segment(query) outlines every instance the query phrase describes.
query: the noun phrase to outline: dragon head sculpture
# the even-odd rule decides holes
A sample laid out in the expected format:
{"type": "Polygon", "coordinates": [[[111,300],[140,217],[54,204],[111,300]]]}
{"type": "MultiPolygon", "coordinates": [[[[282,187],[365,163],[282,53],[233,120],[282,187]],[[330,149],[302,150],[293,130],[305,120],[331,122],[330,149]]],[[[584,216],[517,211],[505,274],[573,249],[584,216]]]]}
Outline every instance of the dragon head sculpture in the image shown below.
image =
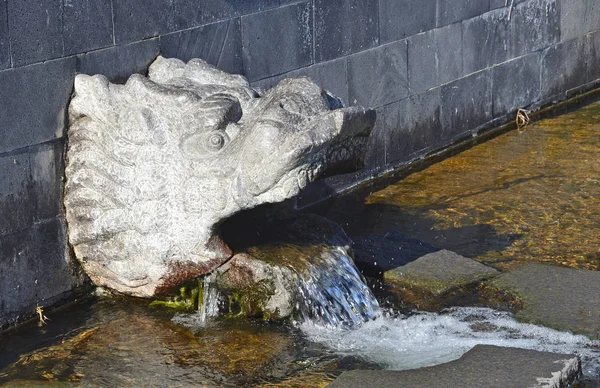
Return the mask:
{"type": "Polygon", "coordinates": [[[151,296],[163,289],[208,272],[231,257],[231,251],[219,238],[218,225],[234,213],[265,203],[279,202],[294,196],[308,184],[331,168],[360,161],[367,139],[375,120],[375,111],[358,108],[336,108],[336,100],[307,78],[287,79],[262,95],[253,90],[244,77],[225,73],[196,58],[186,64],[178,60],[159,57],[150,67],[148,77],[135,74],[123,85],[110,84],[104,76],[78,75],[75,80],[75,93],[70,105],[66,172],[65,203],[70,243],[88,275],[96,284],[135,296],[151,296]]]}

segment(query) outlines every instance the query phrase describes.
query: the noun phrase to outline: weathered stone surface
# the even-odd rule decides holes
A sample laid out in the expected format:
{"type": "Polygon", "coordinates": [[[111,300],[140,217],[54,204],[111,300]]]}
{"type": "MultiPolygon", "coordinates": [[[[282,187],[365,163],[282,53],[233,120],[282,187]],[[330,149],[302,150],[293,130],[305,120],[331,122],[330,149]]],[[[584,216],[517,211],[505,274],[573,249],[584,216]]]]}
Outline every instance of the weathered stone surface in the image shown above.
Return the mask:
{"type": "Polygon", "coordinates": [[[466,75],[505,61],[510,57],[510,23],[505,9],[488,12],[480,16],[464,21],[463,24],[462,48],[463,54],[463,70],[466,75]]]}
{"type": "Polygon", "coordinates": [[[8,27],[7,8],[7,3],[5,0],[0,2],[0,70],[7,68],[11,66],[10,49],[10,39],[8,27]]]}
{"type": "Polygon", "coordinates": [[[109,46],[113,44],[113,32],[112,9],[111,2],[103,0],[89,0],[85,1],[63,1],[63,25],[64,55],[69,55],[97,49],[109,46]]]}
{"type": "Polygon", "coordinates": [[[151,37],[157,36],[174,30],[173,13],[172,0],[129,0],[127,1],[115,1],[112,3],[115,41],[118,44],[127,43],[151,37]]]}
{"type": "Polygon", "coordinates": [[[384,278],[387,283],[394,287],[405,288],[420,288],[432,294],[441,294],[452,288],[464,286],[474,283],[498,274],[498,271],[490,267],[484,265],[472,259],[466,258],[448,250],[439,250],[439,251],[427,254],[409,263],[388,271],[384,272],[384,278]]]}
{"type": "Polygon", "coordinates": [[[558,44],[549,48],[543,53],[542,62],[542,96],[543,99],[555,98],[557,100],[564,99],[568,90],[584,84],[590,81],[590,65],[586,61],[578,60],[581,58],[586,58],[590,56],[590,38],[586,36],[569,40],[558,44]]]}
{"type": "Polygon", "coordinates": [[[445,139],[452,139],[457,136],[461,136],[490,121],[492,117],[491,78],[489,72],[491,70],[485,70],[468,76],[442,86],[441,89],[441,117],[443,132],[442,137],[445,139]]]}
{"type": "Polygon", "coordinates": [[[62,20],[62,2],[54,0],[42,0],[38,1],[22,0],[10,0],[8,4],[8,17],[11,43],[12,61],[15,67],[60,57],[63,55],[62,20]]]}
{"type": "Polygon", "coordinates": [[[35,224],[32,228],[9,235],[0,236],[0,302],[0,326],[12,323],[21,315],[34,315],[36,305],[47,306],[62,298],[73,289],[82,284],[82,280],[76,272],[70,261],[65,243],[66,239],[63,222],[59,219],[54,219],[49,221],[35,224]]]}
{"type": "Polygon", "coordinates": [[[150,63],[156,58],[159,53],[159,40],[155,38],[129,44],[122,45],[91,52],[77,56],[77,73],[92,75],[97,74],[103,74],[112,82],[125,82],[129,76],[134,73],[144,74],[147,70],[150,63]]]}
{"type": "Polygon", "coordinates": [[[579,334],[584,334],[592,338],[600,339],[600,272],[557,267],[539,264],[530,264],[513,272],[506,273],[492,280],[488,285],[503,292],[510,292],[523,301],[524,307],[516,316],[522,320],[562,330],[566,330],[579,334]]]}
{"type": "Polygon", "coordinates": [[[34,220],[37,221],[53,218],[63,213],[62,199],[63,191],[63,183],[62,179],[64,172],[64,142],[62,138],[58,140],[40,145],[30,150],[29,156],[31,173],[32,195],[35,199],[34,201],[35,209],[34,220]]]}
{"type": "Polygon", "coordinates": [[[566,387],[577,381],[581,373],[579,359],[574,355],[558,354],[521,349],[500,347],[488,345],[477,345],[459,359],[448,363],[430,367],[404,371],[395,371],[357,370],[345,372],[328,386],[332,388],[339,387],[348,388],[374,386],[383,388],[394,387],[452,388],[456,387],[473,388],[487,387],[492,388],[520,387],[543,388],[557,388],[566,387]]]}
{"type": "Polygon", "coordinates": [[[378,19],[379,15],[377,1],[373,0],[315,0],[315,61],[320,62],[332,59],[374,47],[379,43],[378,19]]]}
{"type": "Polygon", "coordinates": [[[465,20],[481,14],[489,10],[489,2],[478,0],[464,0],[459,3],[453,0],[438,0],[438,26],[443,26],[465,20]]]}
{"type": "Polygon", "coordinates": [[[387,138],[385,151],[386,155],[386,160],[390,162],[407,161],[412,157],[423,154],[442,145],[450,139],[442,137],[441,110],[441,88],[437,87],[422,94],[412,96],[407,99],[386,106],[384,116],[387,138]]]}
{"type": "Polygon", "coordinates": [[[242,56],[241,28],[239,19],[234,19],[186,30],[160,36],[160,51],[162,56],[176,58],[187,62],[194,58],[200,58],[224,71],[235,74],[242,74],[244,70],[242,56]]]}
{"type": "Polygon", "coordinates": [[[313,20],[311,3],[304,2],[241,17],[242,31],[243,53],[245,74],[249,80],[253,81],[284,73],[313,63],[313,20]]]}
{"type": "Polygon", "coordinates": [[[560,18],[561,34],[561,41],[565,41],[588,33],[588,32],[600,29],[600,4],[594,0],[562,0],[561,5],[561,14],[560,18]]]}
{"type": "Polygon", "coordinates": [[[356,167],[375,119],[375,112],[359,108],[332,109],[329,98],[309,78],[285,80],[260,98],[251,88],[245,78],[221,72],[198,58],[186,64],[178,60],[159,57],[150,67],[149,78],[134,74],[125,85],[111,85],[104,76],[78,75],[75,81],[75,94],[69,109],[70,127],[65,201],[70,241],[78,258],[94,283],[133,295],[148,296],[186,280],[210,271],[230,257],[231,253],[219,237],[218,225],[229,216],[264,203],[282,201],[296,195],[303,188],[331,168],[356,167]]]}
{"type": "Polygon", "coordinates": [[[429,89],[443,84],[461,77],[463,73],[462,58],[462,46],[456,43],[462,40],[462,28],[460,24],[455,24],[448,26],[433,30],[411,37],[408,41],[408,78],[410,82],[410,88],[411,94],[419,94],[429,89]]]}
{"type": "Polygon", "coordinates": [[[492,80],[493,89],[492,93],[493,101],[493,113],[494,117],[499,117],[506,114],[515,112],[519,108],[525,108],[539,101],[541,97],[540,75],[541,69],[541,58],[539,54],[535,53],[506,62],[498,66],[493,67],[492,72],[493,82],[492,80]]]}
{"type": "Polygon", "coordinates": [[[70,57],[0,72],[0,127],[2,131],[0,138],[0,153],[10,151],[62,137],[64,130],[66,118],[66,107],[72,91],[75,71],[75,58],[70,57]]]}
{"type": "Polygon", "coordinates": [[[510,58],[514,58],[543,49],[559,42],[561,37],[560,22],[561,4],[559,0],[529,0],[514,6],[509,23],[511,31],[511,38],[510,47],[511,53],[510,58]]]}
{"type": "Polygon", "coordinates": [[[9,233],[24,229],[32,224],[35,211],[35,207],[31,205],[34,200],[31,189],[30,164],[29,155],[26,153],[11,155],[0,157],[0,186],[0,235],[9,233]]]}
{"type": "Polygon", "coordinates": [[[407,37],[436,27],[436,8],[437,0],[406,1],[388,0],[381,0],[379,4],[379,21],[380,39],[382,44],[402,39],[407,37]]]}
{"type": "Polygon", "coordinates": [[[370,107],[380,107],[407,97],[409,93],[407,66],[407,41],[400,41],[377,47],[348,57],[348,81],[349,97],[351,104],[357,104],[370,107]]]}
{"type": "Polygon", "coordinates": [[[265,89],[271,88],[285,78],[293,78],[305,76],[310,78],[316,83],[332,95],[340,99],[344,105],[348,105],[347,62],[346,57],[334,60],[320,63],[289,72],[285,74],[276,76],[253,82],[251,85],[258,88],[265,89]]]}
{"type": "Polygon", "coordinates": [[[221,20],[235,18],[244,15],[257,12],[276,7],[280,4],[278,0],[255,0],[251,1],[245,0],[204,0],[200,3],[196,0],[173,0],[173,5],[175,24],[175,29],[180,30],[216,22],[221,20]]]}

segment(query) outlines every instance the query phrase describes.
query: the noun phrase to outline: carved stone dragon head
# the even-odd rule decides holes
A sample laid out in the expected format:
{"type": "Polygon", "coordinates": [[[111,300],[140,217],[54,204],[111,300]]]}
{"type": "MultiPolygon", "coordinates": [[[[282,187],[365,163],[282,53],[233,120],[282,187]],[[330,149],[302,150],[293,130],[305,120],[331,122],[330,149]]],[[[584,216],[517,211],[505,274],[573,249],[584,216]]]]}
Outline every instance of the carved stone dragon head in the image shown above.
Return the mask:
{"type": "Polygon", "coordinates": [[[159,57],[150,67],[148,77],[135,74],[123,85],[112,84],[103,76],[78,75],[75,80],[75,93],[70,105],[66,174],[65,201],[70,243],[87,273],[96,284],[136,296],[151,296],[165,288],[213,270],[231,256],[229,248],[219,239],[218,224],[237,212],[265,203],[279,202],[294,196],[309,183],[331,168],[360,160],[375,119],[375,111],[358,108],[336,108],[336,100],[307,78],[287,79],[262,95],[253,90],[244,77],[225,73],[196,58],[186,64],[178,60],[159,57]]]}

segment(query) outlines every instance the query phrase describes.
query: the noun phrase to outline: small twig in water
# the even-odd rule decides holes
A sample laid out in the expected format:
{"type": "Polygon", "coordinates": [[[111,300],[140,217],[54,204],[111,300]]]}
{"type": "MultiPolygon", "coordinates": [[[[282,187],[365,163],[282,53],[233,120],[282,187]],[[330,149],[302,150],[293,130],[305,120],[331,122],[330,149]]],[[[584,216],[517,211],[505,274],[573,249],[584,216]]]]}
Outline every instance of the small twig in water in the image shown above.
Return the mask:
{"type": "Polygon", "coordinates": [[[527,115],[531,112],[524,109],[522,109],[518,108],[517,113],[515,121],[518,129],[520,130],[528,124],[529,124],[530,120],[529,116],[527,115]]]}
{"type": "Polygon", "coordinates": [[[46,322],[50,320],[50,319],[44,315],[43,311],[43,307],[37,306],[36,307],[36,312],[38,315],[39,320],[38,322],[38,326],[41,326],[48,323],[46,322]]]}

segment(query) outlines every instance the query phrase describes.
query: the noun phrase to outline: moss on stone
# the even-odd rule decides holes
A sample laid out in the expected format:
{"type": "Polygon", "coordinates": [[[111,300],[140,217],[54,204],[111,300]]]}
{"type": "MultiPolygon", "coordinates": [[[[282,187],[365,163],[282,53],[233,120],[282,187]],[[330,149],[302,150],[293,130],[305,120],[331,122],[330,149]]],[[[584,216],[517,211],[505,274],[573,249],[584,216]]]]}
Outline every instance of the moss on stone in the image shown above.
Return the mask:
{"type": "Polygon", "coordinates": [[[168,293],[152,301],[149,306],[153,308],[164,308],[174,310],[178,312],[193,312],[202,308],[204,290],[203,289],[203,278],[198,278],[185,283],[178,288],[177,293],[171,290],[171,295],[168,293]]]}

